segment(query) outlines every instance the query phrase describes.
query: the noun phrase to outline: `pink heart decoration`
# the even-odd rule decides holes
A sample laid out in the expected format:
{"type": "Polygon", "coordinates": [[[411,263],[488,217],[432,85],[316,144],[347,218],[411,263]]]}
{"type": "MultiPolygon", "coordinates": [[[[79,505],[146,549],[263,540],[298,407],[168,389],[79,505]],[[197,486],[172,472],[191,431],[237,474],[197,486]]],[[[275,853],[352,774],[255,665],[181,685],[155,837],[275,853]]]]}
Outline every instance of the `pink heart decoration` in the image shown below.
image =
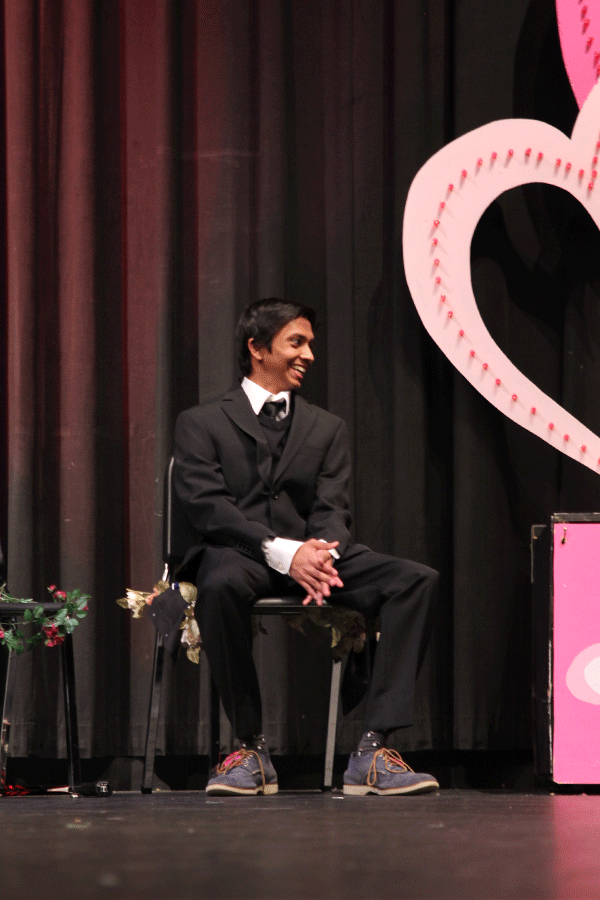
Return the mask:
{"type": "Polygon", "coordinates": [[[600,75],[600,0],[556,0],[558,27],[563,58],[568,76],[579,108],[581,108],[600,75]]]}
{"type": "Polygon", "coordinates": [[[597,177],[600,152],[600,84],[594,87],[579,114],[570,139],[554,127],[537,120],[508,119],[489,123],[451,142],[430,158],[413,179],[406,201],[403,229],[403,248],[406,277],[414,303],[429,334],[464,377],[502,413],[565,454],[600,473],[600,439],[533,384],[509,360],[490,335],[481,319],[471,285],[470,247],[475,228],[485,209],[503,192],[527,183],[541,182],[561,187],[579,200],[600,228],[600,181],[597,177]]]}

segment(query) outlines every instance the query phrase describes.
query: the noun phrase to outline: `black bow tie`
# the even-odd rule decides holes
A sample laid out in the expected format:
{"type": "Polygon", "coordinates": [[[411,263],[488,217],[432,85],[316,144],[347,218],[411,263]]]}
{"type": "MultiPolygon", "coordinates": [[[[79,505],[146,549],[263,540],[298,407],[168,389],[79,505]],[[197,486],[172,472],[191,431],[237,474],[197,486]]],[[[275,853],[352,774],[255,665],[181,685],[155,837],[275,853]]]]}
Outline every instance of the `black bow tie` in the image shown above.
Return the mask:
{"type": "Polygon", "coordinates": [[[263,404],[261,411],[269,417],[272,418],[276,418],[281,412],[285,413],[286,403],[285,399],[274,401],[268,401],[263,404]]]}

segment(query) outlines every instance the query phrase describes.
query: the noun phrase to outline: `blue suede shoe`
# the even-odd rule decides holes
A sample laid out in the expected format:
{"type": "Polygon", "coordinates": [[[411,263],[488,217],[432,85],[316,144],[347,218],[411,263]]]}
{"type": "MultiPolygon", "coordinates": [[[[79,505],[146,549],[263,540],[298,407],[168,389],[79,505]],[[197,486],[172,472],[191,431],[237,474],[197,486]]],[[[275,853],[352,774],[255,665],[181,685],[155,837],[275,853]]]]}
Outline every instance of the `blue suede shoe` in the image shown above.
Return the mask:
{"type": "Polygon", "coordinates": [[[243,748],[228,755],[216,770],[214,775],[210,777],[206,788],[206,792],[213,795],[241,795],[274,794],[278,792],[277,776],[267,751],[243,748]]]}
{"type": "Polygon", "coordinates": [[[344,776],[343,793],[351,795],[365,795],[371,793],[382,795],[413,794],[433,792],[439,790],[439,784],[433,776],[414,772],[410,767],[406,765],[397,751],[383,747],[376,750],[352,753],[344,776]]]}

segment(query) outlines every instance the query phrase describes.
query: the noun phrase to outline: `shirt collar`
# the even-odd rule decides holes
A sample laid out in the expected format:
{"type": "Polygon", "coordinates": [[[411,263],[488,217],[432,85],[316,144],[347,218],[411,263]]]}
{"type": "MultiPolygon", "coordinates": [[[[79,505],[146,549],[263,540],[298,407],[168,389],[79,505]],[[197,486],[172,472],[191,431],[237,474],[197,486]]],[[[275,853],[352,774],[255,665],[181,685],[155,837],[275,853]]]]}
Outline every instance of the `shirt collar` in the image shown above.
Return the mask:
{"type": "Polygon", "coordinates": [[[285,412],[285,416],[288,416],[290,405],[290,391],[282,391],[275,395],[272,394],[261,386],[246,377],[241,381],[241,386],[248,398],[254,412],[257,416],[266,400],[276,400],[285,399],[286,403],[285,412]]]}

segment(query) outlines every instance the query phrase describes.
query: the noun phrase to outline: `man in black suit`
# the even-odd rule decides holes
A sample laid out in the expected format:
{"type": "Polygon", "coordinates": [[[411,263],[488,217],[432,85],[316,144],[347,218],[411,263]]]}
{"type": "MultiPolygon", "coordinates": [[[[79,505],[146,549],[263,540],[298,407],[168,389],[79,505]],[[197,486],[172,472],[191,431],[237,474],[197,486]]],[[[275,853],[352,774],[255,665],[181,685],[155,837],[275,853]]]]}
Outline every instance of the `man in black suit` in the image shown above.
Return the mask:
{"type": "Polygon", "coordinates": [[[312,362],[315,315],[313,309],[271,298],[251,303],[241,316],[236,333],[242,384],[216,401],[183,412],[178,418],[175,436],[175,489],[199,541],[187,554],[184,567],[197,573],[198,594],[196,613],[209,663],[227,714],[240,745],[211,776],[206,789],[209,793],[238,795],[277,792],[277,780],[262,731],[261,697],[252,652],[251,605],[260,596],[302,592],[305,604],[328,602],[360,610],[367,618],[378,617],[380,635],[367,696],[365,731],[344,775],[344,792],[352,795],[421,793],[438,789],[436,778],[414,772],[385,743],[390,731],[411,724],[415,679],[429,633],[430,613],[439,576],[424,565],[380,554],[353,542],[350,533],[348,489],[351,468],[346,427],[340,418],[309,404],[296,394],[312,362]]]}

